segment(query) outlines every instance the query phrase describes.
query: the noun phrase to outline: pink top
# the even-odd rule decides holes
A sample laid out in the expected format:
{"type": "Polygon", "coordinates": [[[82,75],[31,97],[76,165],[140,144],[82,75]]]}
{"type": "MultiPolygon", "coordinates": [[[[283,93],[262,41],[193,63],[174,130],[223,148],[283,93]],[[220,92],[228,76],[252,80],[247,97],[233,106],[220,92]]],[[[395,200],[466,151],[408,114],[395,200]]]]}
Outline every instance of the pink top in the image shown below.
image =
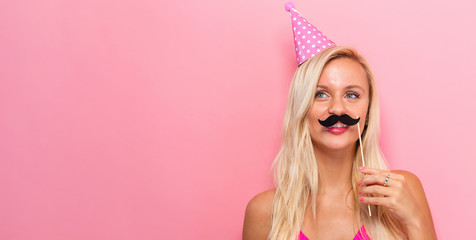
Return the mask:
{"type": "MultiPolygon", "coordinates": [[[[357,233],[353,240],[370,240],[370,239],[365,230],[365,228],[363,224],[361,228],[357,233]]],[[[301,231],[300,233],[299,240],[309,240],[301,231]]]]}

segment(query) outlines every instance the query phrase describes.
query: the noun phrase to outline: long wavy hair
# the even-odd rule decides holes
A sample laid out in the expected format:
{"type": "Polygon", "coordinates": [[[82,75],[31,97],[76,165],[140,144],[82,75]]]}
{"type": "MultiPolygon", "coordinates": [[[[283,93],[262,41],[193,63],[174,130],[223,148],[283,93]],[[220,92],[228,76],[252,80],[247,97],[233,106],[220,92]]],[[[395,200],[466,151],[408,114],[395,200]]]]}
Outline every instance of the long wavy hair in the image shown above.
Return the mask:
{"type": "MultiPolygon", "coordinates": [[[[319,170],[313,149],[307,117],[314,101],[315,90],[324,66],[332,60],[339,58],[350,58],[361,64],[367,75],[370,90],[367,122],[361,137],[363,146],[363,153],[365,157],[365,166],[384,170],[388,170],[388,164],[379,146],[380,122],[380,114],[378,97],[374,77],[365,59],[352,48],[343,46],[333,46],[322,51],[299,66],[294,74],[290,88],[288,101],[283,123],[283,139],[281,147],[272,165],[276,190],[272,205],[271,229],[267,239],[272,240],[296,240],[299,234],[310,195],[314,221],[316,217],[316,203],[318,188],[319,170]]],[[[370,204],[372,216],[368,215],[367,204],[360,202],[356,184],[364,175],[357,169],[362,164],[359,141],[357,141],[355,155],[352,167],[352,188],[354,200],[354,218],[359,225],[353,226],[356,233],[360,224],[364,224],[368,235],[373,239],[407,239],[407,231],[405,227],[386,207],[370,204]]]]}

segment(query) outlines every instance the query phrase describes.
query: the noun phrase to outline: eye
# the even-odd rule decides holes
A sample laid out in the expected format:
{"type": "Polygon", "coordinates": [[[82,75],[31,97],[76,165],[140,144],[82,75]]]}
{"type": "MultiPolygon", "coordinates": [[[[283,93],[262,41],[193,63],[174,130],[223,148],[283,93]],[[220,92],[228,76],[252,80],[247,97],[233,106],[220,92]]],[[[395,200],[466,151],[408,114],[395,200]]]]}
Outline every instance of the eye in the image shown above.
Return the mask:
{"type": "Polygon", "coordinates": [[[349,92],[348,91],[347,96],[352,96],[349,98],[351,98],[355,99],[360,97],[361,96],[357,93],[353,92],[349,92]]]}
{"type": "Polygon", "coordinates": [[[326,96],[325,92],[321,91],[319,91],[315,94],[315,98],[320,97],[326,97],[326,96]]]}

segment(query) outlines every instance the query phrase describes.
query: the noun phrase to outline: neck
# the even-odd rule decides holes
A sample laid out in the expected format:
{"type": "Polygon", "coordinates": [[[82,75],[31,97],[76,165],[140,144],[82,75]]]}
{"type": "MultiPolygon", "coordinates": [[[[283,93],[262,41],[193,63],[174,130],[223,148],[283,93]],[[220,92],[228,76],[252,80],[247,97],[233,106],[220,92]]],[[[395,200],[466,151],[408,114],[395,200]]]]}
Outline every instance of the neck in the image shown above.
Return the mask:
{"type": "Polygon", "coordinates": [[[318,193],[322,193],[336,195],[346,194],[351,188],[351,180],[352,166],[355,156],[356,145],[355,144],[347,148],[339,150],[327,149],[321,149],[315,146],[314,150],[319,170],[319,176],[318,193]]]}

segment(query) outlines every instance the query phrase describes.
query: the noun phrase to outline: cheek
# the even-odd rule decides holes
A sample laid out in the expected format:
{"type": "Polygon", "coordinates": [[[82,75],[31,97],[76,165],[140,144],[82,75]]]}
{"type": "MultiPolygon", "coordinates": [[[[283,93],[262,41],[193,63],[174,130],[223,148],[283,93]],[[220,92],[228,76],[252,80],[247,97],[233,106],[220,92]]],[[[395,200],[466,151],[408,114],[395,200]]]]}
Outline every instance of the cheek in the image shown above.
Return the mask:
{"type": "Polygon", "coordinates": [[[312,125],[319,120],[316,119],[318,119],[316,115],[311,113],[310,113],[308,117],[308,123],[310,128],[311,128],[315,127],[312,125]]]}
{"type": "Polygon", "coordinates": [[[326,115],[325,110],[323,113],[322,109],[314,109],[314,110],[310,112],[308,118],[308,122],[310,130],[316,134],[317,133],[324,130],[324,128],[319,122],[319,120],[325,120],[327,116],[326,115]]]}
{"type": "Polygon", "coordinates": [[[359,116],[363,119],[367,116],[368,112],[369,108],[368,110],[369,106],[368,101],[367,102],[360,104],[359,105],[357,109],[356,109],[359,114],[359,116]]]}
{"type": "Polygon", "coordinates": [[[311,124],[317,122],[318,124],[318,119],[323,120],[325,120],[325,111],[321,110],[324,108],[313,107],[315,108],[312,108],[310,113],[309,114],[308,118],[311,124]]]}

